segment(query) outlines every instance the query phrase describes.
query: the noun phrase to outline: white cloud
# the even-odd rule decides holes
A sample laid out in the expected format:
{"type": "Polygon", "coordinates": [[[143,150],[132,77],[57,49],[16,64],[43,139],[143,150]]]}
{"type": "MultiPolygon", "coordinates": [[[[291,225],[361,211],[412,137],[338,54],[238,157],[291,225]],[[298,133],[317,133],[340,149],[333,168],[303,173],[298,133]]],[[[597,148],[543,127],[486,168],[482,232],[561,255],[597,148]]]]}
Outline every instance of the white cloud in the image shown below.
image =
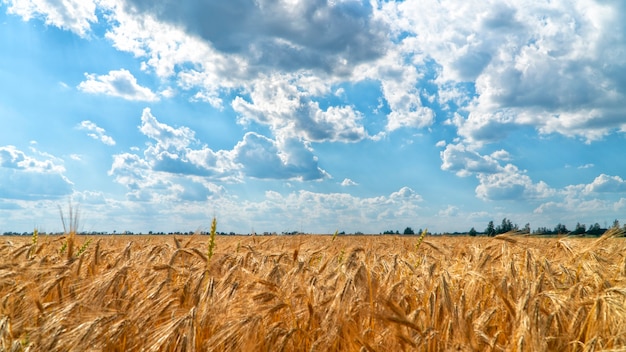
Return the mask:
{"type": "Polygon", "coordinates": [[[72,183],[63,174],[65,170],[64,166],[59,163],[58,159],[45,153],[41,153],[34,151],[41,156],[47,157],[47,160],[40,160],[27,154],[13,146],[1,146],[0,149],[0,192],[0,198],[13,199],[35,200],[60,198],[68,195],[72,193],[72,183]]]}
{"type": "Polygon", "coordinates": [[[345,179],[341,182],[341,186],[345,187],[352,186],[356,186],[359,184],[348,178],[343,178],[345,179]]]}
{"type": "Polygon", "coordinates": [[[438,212],[438,216],[443,217],[449,218],[451,217],[455,217],[459,215],[459,208],[456,206],[451,205],[447,205],[445,209],[443,209],[438,212]]]}
{"type": "Polygon", "coordinates": [[[257,202],[246,201],[242,204],[236,203],[230,203],[227,199],[222,203],[231,212],[230,217],[236,218],[239,223],[247,222],[256,229],[297,230],[301,228],[318,233],[331,233],[336,230],[355,231],[366,231],[370,229],[378,229],[382,230],[386,227],[412,225],[420,215],[422,198],[407,187],[386,196],[370,197],[359,197],[344,193],[320,193],[301,190],[284,195],[274,191],[266,192],[264,200],[257,202]]]}
{"type": "Polygon", "coordinates": [[[583,221],[594,222],[601,220],[612,221],[612,218],[607,219],[607,214],[619,212],[625,210],[626,198],[621,197],[626,191],[626,181],[618,176],[612,176],[604,174],[600,174],[591,183],[570,185],[558,190],[552,199],[541,204],[534,209],[534,213],[543,215],[548,217],[557,215],[568,220],[572,223],[583,221]]]}
{"type": "Polygon", "coordinates": [[[144,203],[155,203],[170,202],[175,204],[188,201],[205,201],[210,197],[223,192],[223,188],[214,184],[203,178],[187,174],[160,172],[153,169],[149,162],[134,154],[125,153],[114,155],[114,160],[108,175],[114,176],[115,181],[125,186],[128,190],[127,199],[131,201],[138,201],[144,203]]]}
{"type": "MultiPolygon", "coordinates": [[[[530,126],[542,133],[555,133],[579,137],[591,142],[616,131],[626,131],[626,124],[621,117],[626,113],[622,103],[626,94],[626,82],[620,73],[626,69],[622,59],[626,42],[622,14],[626,9],[623,3],[586,0],[575,2],[467,1],[460,5],[454,1],[416,0],[375,3],[355,1],[321,2],[297,1],[235,1],[218,5],[211,2],[189,1],[183,5],[140,0],[114,0],[84,1],[7,0],[9,11],[25,18],[42,17],[49,23],[85,36],[97,19],[96,12],[110,25],[106,35],[117,49],[131,53],[141,60],[143,71],[156,73],[162,79],[173,79],[181,89],[190,91],[193,97],[221,108],[234,90],[246,93],[232,103],[240,113],[269,116],[243,117],[272,127],[276,139],[296,136],[295,129],[308,141],[356,141],[368,136],[359,122],[362,114],[349,105],[319,108],[320,100],[342,90],[335,83],[372,80],[380,84],[381,94],[389,109],[386,132],[402,128],[425,128],[435,123],[434,111],[423,101],[438,102],[451,113],[462,112],[455,120],[459,135],[469,144],[501,140],[517,126],[530,126]],[[266,93],[261,88],[279,76],[299,93],[292,98],[291,112],[299,113],[293,120],[282,117],[263,103],[266,93]]],[[[80,89],[138,100],[157,101],[160,95],[139,85],[131,74],[121,69],[102,76],[90,74],[80,89]]],[[[173,88],[165,88],[160,96],[171,96],[173,88]]]]}
{"type": "Polygon", "coordinates": [[[135,78],[128,70],[122,69],[110,71],[108,75],[85,74],[87,80],[82,82],[78,85],[78,89],[85,92],[93,94],[103,94],[122,98],[126,100],[137,101],[158,101],[159,97],[148,88],[140,86],[135,78]]]}
{"type": "Polygon", "coordinates": [[[474,173],[481,173],[492,174],[498,172],[501,168],[497,160],[492,156],[484,156],[462,144],[448,144],[444,150],[440,152],[442,161],[441,170],[454,171],[459,176],[463,177],[468,176],[474,173]]]}
{"type": "Polygon", "coordinates": [[[463,177],[475,175],[479,183],[475,190],[477,197],[484,200],[516,200],[543,199],[553,195],[557,192],[542,181],[535,184],[525,171],[512,164],[501,165],[499,161],[507,161],[511,159],[510,154],[504,149],[497,150],[489,155],[481,155],[472,145],[468,146],[462,143],[448,144],[444,150],[440,152],[442,161],[441,170],[455,171],[457,176],[463,177]]]}
{"type": "Polygon", "coordinates": [[[78,129],[88,131],[88,136],[96,140],[100,141],[106,145],[113,146],[116,144],[115,140],[110,136],[107,135],[105,130],[94,123],[88,120],[83,120],[77,127],[78,129]]]}
{"type": "Polygon", "coordinates": [[[606,219],[606,214],[623,210],[626,203],[626,198],[621,198],[617,201],[606,199],[581,199],[565,198],[564,200],[552,201],[543,203],[534,209],[533,213],[543,215],[550,218],[557,216],[561,219],[563,223],[568,222],[572,224],[579,222],[583,223],[586,222],[590,223],[605,220],[614,220],[612,219],[606,219]]]}
{"type": "Polygon", "coordinates": [[[145,108],[142,113],[141,122],[139,129],[143,134],[150,138],[158,141],[160,146],[164,149],[174,148],[175,149],[182,149],[195,142],[195,132],[185,126],[176,128],[160,122],[152,114],[150,108],[145,108]]]}
{"type": "Polygon", "coordinates": [[[275,141],[261,135],[249,131],[244,137],[242,141],[237,144],[233,150],[234,160],[240,165],[245,175],[256,178],[265,179],[287,179],[312,180],[319,180],[330,176],[322,169],[318,165],[317,157],[313,155],[313,150],[300,140],[292,138],[284,140],[275,141]]]}
{"type": "Polygon", "coordinates": [[[310,95],[302,91],[298,83],[284,76],[274,76],[270,77],[263,77],[250,86],[250,96],[249,100],[237,96],[232,103],[232,107],[239,114],[241,123],[254,122],[269,126],[278,139],[285,138],[302,138],[307,141],[321,142],[325,141],[354,142],[359,141],[367,137],[367,133],[360,123],[361,114],[349,106],[330,106],[326,110],[322,110],[317,102],[312,100],[310,95]]]}
{"type": "Polygon", "coordinates": [[[117,48],[147,59],[145,67],[154,69],[160,77],[176,76],[181,88],[195,92],[194,99],[207,101],[215,107],[223,108],[223,92],[243,88],[249,96],[236,97],[232,104],[244,121],[269,125],[277,139],[299,136],[309,141],[357,141],[368,136],[360,122],[361,113],[348,106],[332,106],[320,110],[318,99],[333,93],[329,88],[336,82],[371,79],[380,81],[383,95],[391,110],[388,116],[387,130],[392,131],[402,127],[419,128],[432,125],[435,116],[430,108],[423,106],[417,85],[422,75],[411,65],[404,65],[405,59],[395,52],[382,56],[389,48],[384,21],[369,4],[357,2],[345,2],[330,4],[296,2],[289,5],[262,2],[240,6],[235,3],[215,8],[211,4],[192,2],[181,7],[157,7],[148,2],[134,1],[135,12],[126,12],[126,6],[109,5],[116,25],[107,34],[117,48]],[[228,21],[230,7],[237,7],[237,18],[250,14],[246,21],[228,21]],[[205,13],[202,17],[187,16],[184,21],[174,15],[186,7],[186,14],[205,13]],[[302,16],[297,27],[279,19],[283,17],[302,16]],[[333,34],[321,40],[320,31],[324,32],[334,27],[333,34]],[[230,31],[224,31],[234,23],[238,25],[230,31]],[[207,19],[206,14],[216,17],[214,21],[207,19]],[[222,24],[217,31],[217,22],[222,24]]]}
{"type": "Polygon", "coordinates": [[[232,158],[226,151],[215,152],[206,146],[202,145],[196,140],[194,131],[184,126],[176,128],[160,122],[152,114],[148,107],[143,112],[139,129],[143,134],[152,139],[155,143],[149,143],[144,151],[145,161],[153,171],[158,171],[184,175],[212,176],[218,178],[232,176],[238,167],[230,159],[232,158]]]}
{"type": "Polygon", "coordinates": [[[174,27],[182,28],[193,37],[201,38],[217,51],[231,55],[245,58],[248,66],[255,70],[261,67],[271,70],[294,71],[305,69],[342,72],[347,71],[357,63],[379,56],[385,48],[385,25],[371,16],[372,10],[370,3],[351,1],[343,2],[275,1],[231,1],[226,4],[201,1],[190,1],[183,5],[171,3],[157,4],[151,1],[131,0],[127,3],[136,13],[151,17],[174,27]]]}
{"type": "MultiPolygon", "coordinates": [[[[116,155],[112,172],[118,181],[129,188],[128,198],[131,202],[123,206],[127,212],[132,212],[135,219],[155,213],[167,213],[167,223],[152,214],[151,224],[156,229],[171,228],[178,229],[182,226],[190,226],[191,218],[196,216],[206,224],[209,218],[217,212],[220,227],[229,230],[245,232],[255,229],[259,231],[290,231],[302,229],[316,233],[331,233],[336,230],[355,231],[376,231],[387,227],[413,225],[422,210],[420,205],[423,201],[422,197],[406,186],[388,195],[373,197],[364,197],[354,196],[347,193],[321,193],[302,190],[284,194],[271,190],[266,191],[261,200],[241,200],[200,177],[192,178],[152,172],[147,164],[134,154],[116,155]],[[207,200],[213,204],[220,204],[217,209],[205,206],[207,200]],[[140,211],[135,201],[142,201],[140,211]],[[175,222],[180,218],[185,218],[185,223],[175,222]]],[[[115,211],[108,208],[107,213],[115,211]]]]}
{"type": "Polygon", "coordinates": [[[239,181],[244,177],[263,179],[317,180],[329,177],[327,173],[318,166],[317,158],[307,144],[298,139],[274,140],[252,132],[247,133],[242,140],[231,150],[222,150],[214,151],[196,139],[194,131],[186,127],[173,127],[158,121],[147,107],[142,114],[139,130],[153,141],[143,148],[143,156],[132,153],[125,153],[114,155],[114,161],[108,173],[119,183],[127,187],[129,200],[152,201],[156,199],[176,199],[182,197],[191,200],[201,200],[222,190],[209,181],[239,181]]]}
{"type": "Polygon", "coordinates": [[[71,0],[57,1],[35,0],[4,0],[4,2],[10,4],[7,13],[20,15],[26,22],[32,18],[42,17],[46,24],[69,30],[84,38],[90,31],[91,23],[95,23],[99,21],[96,15],[96,2],[89,0],[71,0]]]}
{"type": "Polygon", "coordinates": [[[406,57],[411,58],[416,51],[433,60],[440,68],[436,81],[441,92],[446,92],[446,87],[461,82],[471,82],[475,88],[475,98],[467,91],[469,99],[447,98],[466,103],[461,107],[469,112],[467,121],[458,124],[460,134],[473,141],[492,141],[502,139],[513,125],[525,125],[534,127],[542,133],[558,133],[569,136],[578,136],[589,141],[597,140],[617,129],[625,130],[621,118],[626,111],[620,104],[626,92],[626,83],[617,72],[623,71],[625,67],[620,57],[626,45],[626,38],[616,33],[623,33],[626,26],[621,15],[626,8],[622,2],[608,2],[580,1],[573,5],[565,2],[521,2],[467,1],[460,5],[452,1],[423,1],[385,2],[380,13],[392,25],[393,33],[403,36],[400,42],[406,57]]]}
{"type": "Polygon", "coordinates": [[[391,111],[387,116],[387,122],[386,131],[393,131],[403,127],[416,128],[421,128],[429,126],[434,122],[434,113],[430,108],[423,106],[419,84],[422,83],[423,76],[414,65],[407,65],[403,56],[395,50],[390,50],[387,56],[378,61],[374,68],[369,68],[366,74],[369,78],[379,80],[381,85],[381,92],[391,111]]]}
{"type": "Polygon", "coordinates": [[[516,116],[514,111],[510,109],[506,109],[491,113],[487,113],[476,111],[471,111],[466,119],[457,114],[453,120],[453,122],[458,129],[458,134],[463,137],[466,142],[477,146],[481,146],[485,143],[494,142],[505,139],[508,134],[514,132],[517,127],[515,121],[516,116]]]}
{"type": "Polygon", "coordinates": [[[406,187],[406,186],[401,188],[401,189],[397,191],[392,193],[389,198],[393,201],[393,200],[412,199],[419,201],[423,200],[422,199],[414,190],[409,187],[406,187]]]}
{"type": "Polygon", "coordinates": [[[36,173],[56,173],[60,174],[65,172],[65,168],[55,158],[44,153],[43,156],[48,156],[48,160],[40,160],[28,155],[14,146],[10,145],[0,147],[0,167],[19,170],[36,173]]]}
{"type": "Polygon", "coordinates": [[[621,193],[626,192],[626,180],[624,180],[618,176],[611,176],[604,174],[597,176],[592,183],[585,186],[585,192],[588,193],[594,192],[599,193],[621,193]]]}
{"type": "Polygon", "coordinates": [[[492,153],[490,156],[494,159],[505,161],[507,161],[511,159],[510,154],[506,151],[502,149],[501,149],[492,153]]]}
{"type": "MultiPolygon", "coordinates": [[[[484,153],[484,144],[499,141],[520,128],[581,138],[591,143],[617,131],[626,132],[624,99],[626,94],[624,54],[625,46],[624,2],[582,0],[574,3],[559,1],[463,1],[409,0],[401,2],[381,2],[233,1],[226,4],[192,0],[183,4],[132,0],[124,2],[116,0],[83,1],[5,0],[9,11],[26,19],[41,18],[47,23],[87,37],[98,13],[108,26],[106,36],[116,49],[133,54],[140,62],[143,74],[154,74],[168,84],[156,91],[141,85],[129,70],[114,70],[104,75],[88,74],[78,89],[95,94],[106,94],[130,100],[153,101],[181,92],[219,108],[231,105],[242,124],[256,124],[251,131],[270,131],[267,136],[249,131],[233,149],[214,151],[197,139],[192,129],[161,124],[148,110],[142,116],[141,132],[150,139],[150,144],[116,156],[110,173],[139,200],[185,194],[190,199],[201,199],[215,192],[211,185],[200,182],[201,176],[212,180],[240,180],[245,177],[290,180],[318,180],[330,177],[320,166],[312,146],[325,142],[357,142],[367,138],[379,140],[402,128],[427,128],[440,121],[449,129],[456,128],[456,136],[446,136],[453,144],[439,141],[443,170],[477,177],[476,195],[482,199],[542,199],[557,192],[518,169],[505,149],[484,153]],[[378,110],[389,111],[384,130],[371,137],[365,127],[366,115],[344,99],[354,95],[349,85],[366,81],[379,87],[378,110]],[[440,105],[442,116],[435,116],[432,106],[440,105]]],[[[3,148],[2,168],[62,175],[64,166],[54,159],[3,148]]],[[[586,194],[622,192],[623,179],[603,174],[577,190],[586,194]]],[[[80,126],[94,138],[111,145],[115,142],[101,128],[86,121],[80,126]]],[[[382,202],[411,193],[405,189],[382,202]]]]}
{"type": "Polygon", "coordinates": [[[530,177],[513,165],[508,164],[497,172],[489,174],[481,173],[477,175],[479,183],[475,190],[478,197],[484,200],[512,200],[535,199],[541,199],[546,198],[554,194],[555,190],[550,188],[545,182],[541,181],[534,183],[530,177]]]}

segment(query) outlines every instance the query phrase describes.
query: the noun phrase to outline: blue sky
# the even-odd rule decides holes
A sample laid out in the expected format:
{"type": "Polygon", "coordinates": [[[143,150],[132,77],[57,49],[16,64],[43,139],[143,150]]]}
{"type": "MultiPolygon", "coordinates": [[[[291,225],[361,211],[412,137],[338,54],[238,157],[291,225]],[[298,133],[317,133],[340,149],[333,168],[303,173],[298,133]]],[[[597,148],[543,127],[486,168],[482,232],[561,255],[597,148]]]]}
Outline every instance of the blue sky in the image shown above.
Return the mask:
{"type": "Polygon", "coordinates": [[[312,233],[401,231],[408,226],[439,232],[483,230],[489,220],[508,218],[522,226],[541,227],[626,221],[626,105],[626,5],[621,1],[356,1],[252,0],[218,1],[72,0],[1,0],[0,11],[0,231],[62,230],[58,207],[79,206],[83,231],[205,231],[215,214],[219,231],[243,233],[297,231],[312,233]]]}

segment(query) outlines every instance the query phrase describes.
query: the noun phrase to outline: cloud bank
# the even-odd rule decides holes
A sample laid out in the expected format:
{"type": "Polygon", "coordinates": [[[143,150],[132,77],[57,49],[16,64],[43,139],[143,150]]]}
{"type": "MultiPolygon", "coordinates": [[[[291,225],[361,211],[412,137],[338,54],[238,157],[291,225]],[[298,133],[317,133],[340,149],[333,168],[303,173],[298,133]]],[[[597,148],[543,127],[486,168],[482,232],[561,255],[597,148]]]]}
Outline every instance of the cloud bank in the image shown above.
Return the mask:
{"type": "MultiPolygon", "coordinates": [[[[175,1],[111,0],[87,1],[5,0],[7,12],[28,20],[36,18],[87,39],[102,35],[115,49],[134,57],[142,73],[116,67],[85,73],[83,81],[74,84],[79,92],[145,104],[137,130],[149,142],[133,150],[116,151],[108,175],[126,189],[128,199],[146,202],[179,199],[202,201],[227,194],[227,185],[249,181],[323,181],[333,178],[316,151],[326,144],[341,145],[383,141],[404,133],[417,139],[436,130],[440,169],[455,177],[473,182],[474,197],[486,203],[520,201],[531,203],[537,214],[546,214],[555,209],[573,209],[577,201],[592,210],[623,209],[622,199],[603,200],[602,195],[622,196],[625,176],[602,170],[594,160],[580,162],[577,172],[597,172],[583,181],[563,186],[549,185],[536,170],[525,170],[522,158],[506,145],[507,138],[531,131],[536,138],[564,137],[592,145],[626,131],[626,84],[623,54],[626,49],[625,3],[617,1],[469,1],[463,2],[442,0],[372,1],[343,0],[333,1],[175,1]],[[174,127],[159,121],[149,108],[174,96],[179,92],[194,103],[205,102],[236,121],[244,130],[227,149],[210,148],[190,127],[174,127]],[[364,86],[370,87],[372,104],[362,104],[353,97],[364,86]],[[142,77],[152,77],[157,83],[151,88],[142,77]]],[[[61,197],[73,189],[60,159],[5,146],[0,149],[3,193],[9,198],[61,197]],[[35,186],[36,180],[48,180],[41,183],[55,187],[35,186]]],[[[336,199],[377,204],[382,215],[394,216],[394,212],[382,206],[412,192],[399,186],[400,192],[379,198],[352,198],[339,192],[328,199],[316,193],[266,194],[268,207],[272,198],[284,203],[314,199],[314,204],[346,204],[336,199]]],[[[85,119],[76,127],[107,146],[116,146],[116,140],[94,122],[85,119]]],[[[355,182],[342,174],[335,184],[349,190],[362,187],[363,181],[355,182]]],[[[417,196],[410,202],[401,204],[406,214],[415,214],[417,196]]],[[[463,209],[446,207],[433,213],[463,215],[463,209]]]]}

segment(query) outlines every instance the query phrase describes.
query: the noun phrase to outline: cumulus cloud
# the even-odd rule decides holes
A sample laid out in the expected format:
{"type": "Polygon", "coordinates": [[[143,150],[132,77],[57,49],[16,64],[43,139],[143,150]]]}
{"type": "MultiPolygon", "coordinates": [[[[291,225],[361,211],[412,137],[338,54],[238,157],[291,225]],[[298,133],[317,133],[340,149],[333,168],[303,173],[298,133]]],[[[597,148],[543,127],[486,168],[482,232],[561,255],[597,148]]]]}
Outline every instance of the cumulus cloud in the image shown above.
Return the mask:
{"type": "Polygon", "coordinates": [[[302,91],[295,82],[284,76],[273,76],[256,82],[251,88],[249,101],[239,96],[235,98],[232,104],[233,109],[240,115],[240,122],[245,123],[254,122],[270,126],[275,135],[279,138],[301,138],[307,141],[323,142],[328,141],[354,142],[367,138],[367,133],[360,122],[361,114],[349,106],[332,106],[324,110],[320,108],[318,103],[312,100],[309,94],[302,91]]]}
{"type": "Polygon", "coordinates": [[[66,171],[65,170],[64,166],[57,161],[54,157],[50,156],[45,160],[40,160],[32,156],[28,155],[24,152],[11,145],[0,147],[0,167],[36,173],[55,173],[60,174],[66,171]]]}
{"type": "Polygon", "coordinates": [[[470,175],[474,173],[481,173],[492,174],[497,172],[500,168],[498,161],[492,156],[484,156],[462,144],[448,144],[444,150],[440,152],[442,162],[441,169],[443,170],[456,172],[457,175],[462,177],[470,175]]]}
{"type": "Polygon", "coordinates": [[[233,151],[234,157],[234,161],[240,165],[245,175],[252,177],[264,179],[285,179],[318,180],[329,177],[327,173],[319,167],[317,158],[313,153],[312,149],[300,140],[292,138],[284,140],[275,141],[261,135],[249,131],[244,137],[243,140],[236,145],[233,151]]]}
{"type": "Polygon", "coordinates": [[[500,161],[510,161],[510,154],[502,148],[488,155],[482,155],[472,147],[460,144],[448,144],[444,150],[440,152],[442,163],[441,169],[455,172],[457,176],[464,177],[475,175],[479,183],[475,190],[476,196],[484,200],[514,200],[543,199],[555,194],[555,190],[551,188],[543,181],[535,182],[527,175],[525,171],[510,163],[503,166],[500,161]]]}
{"type": "Polygon", "coordinates": [[[607,221],[611,221],[615,218],[607,218],[607,214],[621,214],[626,208],[626,198],[623,197],[626,192],[626,181],[618,176],[613,176],[605,174],[601,174],[589,183],[576,184],[565,186],[563,189],[557,190],[553,197],[549,198],[534,209],[534,213],[542,216],[551,217],[557,216],[565,221],[572,223],[585,221],[591,223],[596,222],[600,219],[607,221]]]}
{"type": "Polygon", "coordinates": [[[557,215],[562,218],[565,218],[572,223],[581,221],[581,219],[587,219],[586,221],[595,222],[599,219],[612,220],[614,219],[606,219],[606,215],[610,213],[621,212],[626,208],[626,198],[619,196],[626,191],[618,176],[618,178],[602,174],[589,184],[584,184],[570,185],[561,190],[559,190],[553,200],[546,201],[535,208],[533,212],[539,214],[546,216],[553,216],[557,215]],[[602,197],[598,197],[598,193],[602,193],[602,197]]]}
{"type": "Polygon", "coordinates": [[[391,111],[387,116],[387,120],[386,131],[393,131],[402,128],[420,128],[430,126],[434,121],[434,112],[429,108],[423,105],[420,88],[418,88],[419,83],[422,83],[423,76],[414,65],[405,65],[404,58],[393,51],[390,51],[389,55],[380,61],[378,69],[374,73],[370,73],[374,79],[380,80],[381,84],[381,92],[391,111]]]}
{"type": "Polygon", "coordinates": [[[359,184],[348,178],[343,178],[345,179],[341,182],[341,186],[345,187],[352,186],[356,186],[359,184]]]}
{"type": "Polygon", "coordinates": [[[84,74],[87,80],[82,82],[78,85],[78,89],[85,92],[93,94],[103,94],[122,98],[126,100],[137,101],[158,101],[159,97],[148,88],[139,85],[135,77],[126,69],[110,71],[107,75],[84,74]]]}
{"type": "Polygon", "coordinates": [[[43,18],[46,24],[69,30],[82,37],[87,36],[91,29],[91,24],[99,21],[96,15],[96,2],[89,0],[44,1],[38,0],[5,0],[4,2],[9,4],[8,13],[15,14],[20,16],[27,21],[33,18],[43,18]]]}
{"type": "Polygon", "coordinates": [[[174,127],[158,121],[149,108],[145,108],[142,113],[139,131],[154,141],[148,144],[144,152],[145,161],[154,171],[158,171],[184,175],[209,176],[218,178],[233,176],[233,171],[237,168],[230,159],[229,153],[225,151],[214,151],[207,146],[201,144],[195,137],[195,132],[187,127],[174,127]]]}
{"type": "MultiPolygon", "coordinates": [[[[32,200],[53,199],[63,197],[72,193],[73,184],[63,175],[65,169],[56,158],[50,156],[45,160],[41,160],[22,151],[13,146],[0,146],[0,198],[13,199],[32,200]]],[[[47,156],[44,152],[39,154],[47,156]]]]}
{"type": "MultiPolygon", "coordinates": [[[[616,131],[626,131],[623,102],[626,92],[626,81],[621,74],[626,68],[622,58],[626,40],[622,34],[626,26],[622,18],[626,5],[620,2],[579,1],[574,5],[562,2],[467,1],[460,5],[454,1],[414,0],[377,3],[349,0],[327,2],[238,0],[223,4],[196,0],[183,3],[138,0],[76,1],[57,1],[8,0],[8,11],[26,18],[41,17],[50,24],[86,36],[100,11],[110,26],[105,34],[117,49],[129,52],[143,61],[142,68],[165,79],[174,78],[180,88],[192,91],[193,97],[221,108],[234,90],[245,92],[233,104],[246,119],[271,126],[280,140],[282,132],[297,129],[310,141],[354,141],[366,137],[358,122],[362,115],[349,105],[319,108],[319,101],[337,89],[336,83],[372,80],[380,84],[381,94],[389,108],[386,130],[429,127],[434,123],[435,113],[424,99],[461,112],[455,122],[459,135],[469,143],[493,142],[503,138],[517,126],[529,126],[543,133],[555,133],[579,137],[591,142],[616,131]],[[262,106],[263,86],[272,82],[267,78],[281,75],[300,93],[293,98],[295,119],[278,118],[275,111],[262,106]]],[[[133,76],[124,69],[100,76],[89,73],[80,89],[144,101],[156,101],[159,96],[136,82],[133,76]]]]}
{"type": "MultiPolygon", "coordinates": [[[[513,156],[503,149],[488,153],[482,150],[487,143],[498,142],[518,128],[533,128],[544,134],[554,133],[582,138],[590,143],[616,131],[626,132],[624,100],[626,92],[625,65],[623,60],[626,4],[618,1],[540,2],[463,1],[410,0],[401,2],[326,1],[267,1],[237,0],[226,3],[195,1],[180,3],[137,0],[73,1],[8,1],[8,11],[26,18],[41,17],[48,23],[86,37],[99,12],[109,25],[106,35],[116,49],[134,54],[145,73],[175,82],[179,89],[218,108],[233,107],[241,124],[256,124],[271,131],[267,136],[252,132],[246,134],[233,150],[215,151],[199,142],[189,128],[164,125],[144,110],[140,131],[152,140],[139,154],[117,154],[111,174],[141,198],[141,187],[178,189],[154,175],[179,175],[183,177],[287,179],[318,180],[329,176],[320,166],[313,150],[314,143],[335,142],[357,142],[370,137],[364,125],[368,116],[346,101],[348,84],[369,81],[380,87],[381,110],[388,111],[384,133],[406,128],[428,128],[440,119],[457,131],[453,144],[440,141],[442,168],[462,176],[476,175],[479,184],[475,194],[482,199],[537,199],[553,192],[543,181],[536,182],[514,165],[513,156]]],[[[111,95],[131,100],[156,101],[160,95],[139,84],[128,70],[114,70],[104,75],[88,74],[78,88],[88,93],[111,95]]],[[[617,176],[600,175],[593,182],[578,191],[597,194],[606,190],[621,191],[622,180],[617,176]]],[[[29,157],[5,150],[2,162],[5,169],[15,168],[29,157]]],[[[114,141],[96,126],[83,126],[93,137],[107,144],[114,141]]],[[[31,157],[33,164],[44,170],[46,162],[31,157]]],[[[168,88],[162,96],[171,96],[174,88],[168,88]]]]}
{"type": "Polygon", "coordinates": [[[154,170],[148,161],[135,154],[129,153],[116,154],[108,174],[114,177],[115,181],[125,186],[128,191],[126,195],[128,200],[144,202],[172,202],[177,203],[183,201],[205,201],[211,196],[223,192],[223,188],[201,177],[176,173],[171,173],[154,170]]]}
{"type": "Polygon", "coordinates": [[[483,200],[510,200],[541,199],[546,198],[554,194],[555,190],[551,188],[543,181],[536,183],[523,171],[508,163],[507,165],[495,173],[488,174],[482,173],[478,174],[479,185],[476,188],[476,195],[483,200]]]}
{"type": "Polygon", "coordinates": [[[143,112],[141,118],[140,132],[152,140],[144,149],[142,155],[133,153],[125,153],[114,155],[114,160],[109,173],[119,183],[127,186],[129,199],[145,201],[161,197],[169,199],[181,197],[193,200],[203,199],[212,194],[221,191],[210,181],[239,181],[245,177],[268,179],[318,180],[330,176],[318,166],[317,158],[310,147],[304,142],[298,139],[274,140],[253,132],[248,132],[232,150],[221,150],[215,151],[198,141],[194,131],[185,126],[173,127],[159,121],[147,107],[143,112]]]}
{"type": "Polygon", "coordinates": [[[88,136],[96,140],[100,141],[106,145],[113,146],[116,144],[115,140],[110,136],[107,135],[105,130],[94,123],[88,120],[84,120],[76,127],[80,130],[88,131],[88,136]]]}
{"type": "Polygon", "coordinates": [[[618,176],[611,176],[604,174],[602,174],[595,178],[593,182],[585,186],[585,192],[589,193],[593,192],[600,193],[621,193],[626,192],[626,180],[624,180],[618,176]]]}
{"type": "Polygon", "coordinates": [[[401,189],[397,191],[392,193],[389,197],[391,201],[398,200],[406,200],[413,199],[417,201],[421,201],[422,200],[421,196],[414,191],[414,190],[409,187],[405,187],[407,186],[401,188],[401,189]]]}
{"type": "Polygon", "coordinates": [[[380,56],[385,47],[385,24],[372,16],[373,9],[368,2],[354,1],[315,2],[305,1],[260,1],[242,0],[219,3],[200,1],[189,1],[184,4],[169,2],[161,3],[139,0],[129,0],[125,3],[136,12],[148,14],[160,21],[182,28],[191,35],[202,38],[218,51],[245,57],[251,66],[263,66],[284,71],[290,71],[313,68],[325,71],[349,71],[353,65],[380,56]]]}
{"type": "Polygon", "coordinates": [[[624,130],[624,122],[618,118],[626,112],[619,104],[626,92],[626,82],[616,72],[625,68],[617,53],[624,50],[626,38],[615,33],[623,33],[625,25],[621,16],[626,6],[619,2],[578,2],[572,6],[561,2],[505,3],[494,1],[468,1],[461,5],[448,1],[406,1],[385,3],[382,12],[392,25],[395,34],[401,35],[405,53],[422,52],[440,67],[437,82],[441,88],[450,83],[469,82],[473,84],[476,96],[461,108],[468,110],[467,120],[458,125],[460,134],[466,138],[478,141],[493,141],[504,137],[512,125],[532,126],[542,133],[558,133],[570,136],[577,136],[590,141],[598,139],[616,129],[624,130]]]}
{"type": "Polygon", "coordinates": [[[389,132],[403,127],[418,128],[429,126],[434,122],[434,112],[422,103],[422,92],[417,87],[423,75],[395,50],[390,50],[385,21],[369,3],[356,1],[344,1],[328,3],[290,2],[261,2],[221,5],[193,2],[184,5],[162,4],[158,6],[151,2],[131,1],[125,6],[109,4],[109,10],[117,21],[107,35],[118,49],[128,51],[147,60],[144,67],[163,77],[175,76],[181,88],[195,92],[194,99],[206,101],[218,108],[223,108],[223,93],[236,89],[245,92],[230,103],[244,121],[268,125],[278,138],[299,137],[311,141],[330,141],[355,142],[368,136],[360,121],[363,115],[351,106],[331,106],[321,109],[318,102],[333,94],[333,84],[345,81],[375,80],[381,82],[381,92],[390,109],[387,126],[389,132]],[[325,36],[320,34],[332,29],[333,33],[325,36]],[[219,31],[209,29],[219,24],[219,31]],[[299,21],[284,21],[283,17],[299,21]],[[207,14],[216,19],[207,20],[207,14]]]}
{"type": "Polygon", "coordinates": [[[494,152],[490,155],[491,157],[498,160],[507,161],[511,159],[510,155],[506,150],[502,149],[501,149],[494,152]]]}

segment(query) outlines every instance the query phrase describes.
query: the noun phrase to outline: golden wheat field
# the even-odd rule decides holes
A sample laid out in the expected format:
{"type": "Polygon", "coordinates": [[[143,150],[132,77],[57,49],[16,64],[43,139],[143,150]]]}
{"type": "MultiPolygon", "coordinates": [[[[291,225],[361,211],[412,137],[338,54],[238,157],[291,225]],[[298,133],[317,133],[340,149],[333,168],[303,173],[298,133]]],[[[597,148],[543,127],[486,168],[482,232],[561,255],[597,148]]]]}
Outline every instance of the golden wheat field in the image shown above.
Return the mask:
{"type": "Polygon", "coordinates": [[[76,236],[2,237],[0,245],[0,350],[5,351],[312,351],[573,351],[618,350],[626,348],[626,240],[613,231],[600,238],[537,238],[508,234],[493,238],[445,237],[381,236],[216,236],[214,252],[209,255],[209,236],[76,236]]]}

